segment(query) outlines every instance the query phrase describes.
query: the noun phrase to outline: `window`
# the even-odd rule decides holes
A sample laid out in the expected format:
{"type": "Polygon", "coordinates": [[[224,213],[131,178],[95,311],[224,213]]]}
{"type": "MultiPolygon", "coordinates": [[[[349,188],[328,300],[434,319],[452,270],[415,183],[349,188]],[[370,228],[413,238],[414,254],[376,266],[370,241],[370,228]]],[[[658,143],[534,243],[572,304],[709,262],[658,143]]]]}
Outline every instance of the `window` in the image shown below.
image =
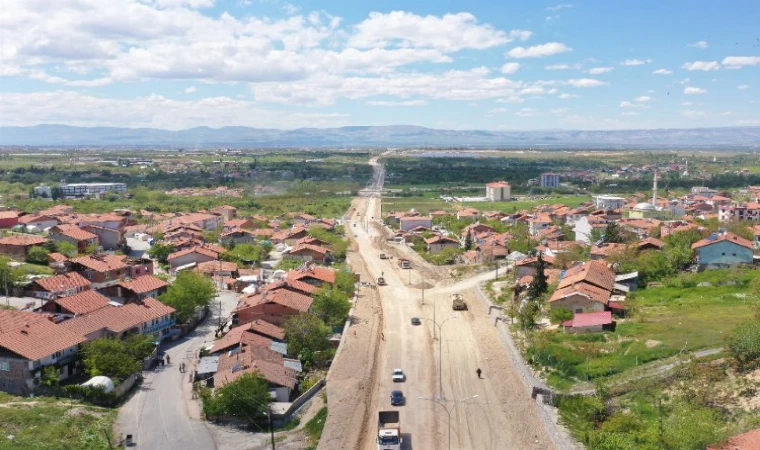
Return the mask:
{"type": "Polygon", "coordinates": [[[576,308],[575,311],[575,313],[583,313],[583,309],[581,308],[576,308]]]}
{"type": "Polygon", "coordinates": [[[61,357],[62,356],[62,352],[61,351],[57,351],[53,356],[54,359],[57,359],[61,357]]]}
{"type": "Polygon", "coordinates": [[[10,365],[8,361],[0,361],[0,371],[10,371],[10,365]]]}

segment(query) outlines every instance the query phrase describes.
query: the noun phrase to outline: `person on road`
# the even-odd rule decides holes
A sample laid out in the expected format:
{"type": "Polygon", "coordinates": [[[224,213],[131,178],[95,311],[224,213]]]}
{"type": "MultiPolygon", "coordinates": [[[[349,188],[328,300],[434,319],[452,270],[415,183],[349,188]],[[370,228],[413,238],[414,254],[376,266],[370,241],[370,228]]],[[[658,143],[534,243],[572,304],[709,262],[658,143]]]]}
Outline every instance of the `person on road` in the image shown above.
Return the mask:
{"type": "Polygon", "coordinates": [[[480,368],[477,368],[476,373],[479,379],[481,378],[481,376],[482,372],[480,368]]]}
{"type": "Polygon", "coordinates": [[[166,358],[166,364],[169,365],[170,363],[170,357],[167,353],[166,358]]]}

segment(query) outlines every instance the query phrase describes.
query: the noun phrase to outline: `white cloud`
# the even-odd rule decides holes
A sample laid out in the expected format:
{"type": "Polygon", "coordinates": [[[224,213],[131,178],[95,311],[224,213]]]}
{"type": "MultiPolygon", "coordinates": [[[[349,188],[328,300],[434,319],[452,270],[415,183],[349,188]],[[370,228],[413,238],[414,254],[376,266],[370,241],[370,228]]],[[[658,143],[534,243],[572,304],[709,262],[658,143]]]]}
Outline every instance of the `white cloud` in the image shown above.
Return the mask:
{"type": "Polygon", "coordinates": [[[683,92],[684,94],[689,95],[694,95],[703,94],[707,93],[707,90],[701,88],[693,87],[686,87],[683,92]]]}
{"type": "Polygon", "coordinates": [[[723,59],[722,64],[730,69],[737,69],[741,68],[745,66],[752,66],[760,64],[760,56],[730,56],[723,59]]]}
{"type": "Polygon", "coordinates": [[[669,75],[673,73],[671,70],[665,69],[658,69],[652,72],[653,74],[664,75],[669,75]]]}
{"type": "Polygon", "coordinates": [[[625,66],[636,66],[648,64],[652,62],[652,60],[650,59],[643,60],[639,59],[628,59],[621,62],[620,65],[625,66]]]}
{"type": "Polygon", "coordinates": [[[538,111],[536,109],[530,108],[521,108],[520,110],[514,113],[516,115],[522,117],[532,117],[538,115],[538,111]]]}
{"type": "Polygon", "coordinates": [[[690,78],[685,78],[681,80],[678,83],[682,85],[688,84],[690,82],[690,78]]]}
{"type": "Polygon", "coordinates": [[[254,102],[222,97],[207,98],[196,100],[175,100],[156,95],[125,99],[104,98],[71,91],[53,91],[26,93],[0,93],[0,116],[6,126],[29,126],[41,123],[50,123],[83,126],[149,127],[176,130],[199,126],[221,127],[233,125],[259,127],[284,128],[339,126],[351,124],[346,114],[301,112],[262,108],[254,102]]]}
{"type": "Polygon", "coordinates": [[[559,11],[559,10],[572,8],[574,5],[572,4],[567,3],[563,4],[559,4],[554,6],[547,7],[546,10],[554,12],[555,11],[559,11]]]}
{"type": "Polygon", "coordinates": [[[571,66],[570,66],[566,64],[555,64],[553,65],[549,65],[545,66],[546,71],[547,70],[566,70],[571,69],[571,66]]]}
{"type": "Polygon", "coordinates": [[[693,62],[689,62],[685,63],[682,67],[688,71],[705,71],[720,70],[720,64],[716,61],[695,61],[693,62]]]}
{"type": "Polygon", "coordinates": [[[556,15],[546,16],[545,19],[546,21],[550,21],[557,20],[561,17],[560,16],[559,14],[554,14],[556,15]]]}
{"type": "Polygon", "coordinates": [[[636,97],[634,100],[634,101],[639,102],[647,102],[651,100],[651,98],[650,96],[642,95],[643,96],[636,97]]]}
{"type": "Polygon", "coordinates": [[[208,8],[214,6],[214,0],[154,0],[154,2],[158,7],[163,8],[171,8],[186,7],[198,9],[199,8],[208,8]]]}
{"type": "Polygon", "coordinates": [[[502,108],[504,107],[500,108],[495,108],[488,111],[487,114],[501,114],[509,112],[510,111],[506,108],[502,108]]]}
{"type": "Polygon", "coordinates": [[[294,15],[301,11],[301,7],[298,6],[290,3],[285,3],[282,7],[283,11],[288,15],[294,15]]]}
{"type": "Polygon", "coordinates": [[[623,116],[637,116],[641,113],[634,111],[625,111],[620,113],[623,116]]]}
{"type": "Polygon", "coordinates": [[[622,101],[619,106],[622,108],[628,108],[638,106],[628,101],[622,101]]]}
{"type": "Polygon", "coordinates": [[[597,74],[601,74],[610,72],[614,70],[614,68],[612,67],[595,67],[597,68],[592,68],[588,70],[587,69],[587,73],[594,75],[597,74]]]}
{"type": "Polygon", "coordinates": [[[422,106],[427,105],[427,101],[423,100],[408,100],[404,101],[367,101],[366,104],[373,106],[393,107],[402,106],[422,106]]]}
{"type": "Polygon", "coordinates": [[[559,98],[564,100],[565,99],[578,98],[581,96],[574,94],[567,93],[563,93],[559,95],[559,98]]]}
{"type": "Polygon", "coordinates": [[[750,88],[750,86],[746,84],[741,84],[743,85],[738,85],[737,88],[739,90],[746,90],[750,88]]]}
{"type": "Polygon", "coordinates": [[[447,52],[458,51],[464,49],[484,49],[505,44],[517,39],[526,41],[531,35],[531,31],[515,30],[508,34],[488,24],[480,24],[472,14],[465,12],[440,16],[422,16],[403,11],[393,11],[389,13],[370,12],[369,17],[354,27],[354,34],[348,40],[348,46],[359,48],[369,48],[394,46],[424,48],[433,48],[447,52]]]}
{"type": "Polygon", "coordinates": [[[182,91],[186,94],[191,94],[197,92],[197,88],[195,86],[191,86],[187,88],[182,91]]]}
{"type": "Polygon", "coordinates": [[[702,49],[705,49],[709,47],[709,45],[707,41],[701,40],[690,44],[688,45],[691,47],[702,49]]]}
{"type": "Polygon", "coordinates": [[[590,87],[596,87],[601,86],[609,84],[600,80],[585,78],[580,79],[569,79],[563,83],[575,87],[583,87],[581,88],[590,87]]]}
{"type": "Polygon", "coordinates": [[[519,69],[520,68],[520,64],[515,62],[508,62],[510,63],[505,63],[501,68],[501,72],[505,74],[512,74],[516,73],[519,69]]]}
{"type": "Polygon", "coordinates": [[[496,102],[499,103],[508,103],[513,104],[524,103],[524,99],[518,96],[509,96],[511,97],[497,99],[496,102]]]}
{"type": "Polygon", "coordinates": [[[569,108],[554,108],[556,109],[551,109],[551,113],[556,114],[565,114],[569,112],[569,108]]]}
{"type": "Polygon", "coordinates": [[[706,116],[706,114],[704,111],[694,110],[683,110],[685,111],[681,111],[681,114],[687,117],[693,118],[697,118],[706,116]]]}
{"type": "Polygon", "coordinates": [[[573,50],[565,45],[565,44],[557,42],[549,42],[547,43],[538,45],[525,48],[526,47],[516,47],[507,52],[507,56],[514,58],[538,58],[550,56],[571,51],[573,50]]]}
{"type": "Polygon", "coordinates": [[[731,111],[724,111],[719,114],[722,116],[729,116],[733,114],[733,112],[731,111]]]}

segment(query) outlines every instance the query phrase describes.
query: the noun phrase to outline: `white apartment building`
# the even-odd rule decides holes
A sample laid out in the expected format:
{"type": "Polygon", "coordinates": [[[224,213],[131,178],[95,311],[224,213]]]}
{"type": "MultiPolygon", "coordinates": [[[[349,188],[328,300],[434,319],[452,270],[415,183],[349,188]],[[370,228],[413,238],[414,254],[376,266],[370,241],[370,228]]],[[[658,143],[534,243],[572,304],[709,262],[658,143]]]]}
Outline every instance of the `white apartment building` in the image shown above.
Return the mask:
{"type": "Polygon", "coordinates": [[[560,178],[559,174],[553,173],[544,173],[540,175],[540,187],[549,188],[558,188],[560,184],[560,178]]]}
{"type": "Polygon", "coordinates": [[[594,204],[596,209],[610,210],[619,209],[625,205],[626,201],[624,198],[616,196],[606,195],[593,196],[594,204]]]}
{"type": "Polygon", "coordinates": [[[500,181],[496,182],[486,183],[486,196],[489,200],[494,201],[509,201],[511,198],[511,187],[509,183],[505,181],[500,181]]]}
{"type": "Polygon", "coordinates": [[[60,187],[63,196],[68,197],[81,197],[98,194],[110,191],[113,191],[118,193],[125,192],[128,186],[124,183],[75,183],[69,184],[61,182],[60,187]]]}

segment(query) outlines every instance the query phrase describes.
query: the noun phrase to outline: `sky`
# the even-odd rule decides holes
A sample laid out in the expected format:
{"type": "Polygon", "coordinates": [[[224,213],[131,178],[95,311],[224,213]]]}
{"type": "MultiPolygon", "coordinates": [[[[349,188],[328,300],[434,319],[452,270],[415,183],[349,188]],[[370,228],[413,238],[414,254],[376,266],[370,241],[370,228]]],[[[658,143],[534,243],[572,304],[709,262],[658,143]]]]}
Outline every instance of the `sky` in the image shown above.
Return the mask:
{"type": "Polygon", "coordinates": [[[564,3],[534,1],[448,0],[301,0],[0,0],[0,127],[54,124],[182,129],[200,126],[243,126],[284,129],[360,125],[415,125],[443,129],[533,130],[548,129],[631,129],[760,126],[760,1],[691,0],[687,2],[590,0],[564,3]]]}

